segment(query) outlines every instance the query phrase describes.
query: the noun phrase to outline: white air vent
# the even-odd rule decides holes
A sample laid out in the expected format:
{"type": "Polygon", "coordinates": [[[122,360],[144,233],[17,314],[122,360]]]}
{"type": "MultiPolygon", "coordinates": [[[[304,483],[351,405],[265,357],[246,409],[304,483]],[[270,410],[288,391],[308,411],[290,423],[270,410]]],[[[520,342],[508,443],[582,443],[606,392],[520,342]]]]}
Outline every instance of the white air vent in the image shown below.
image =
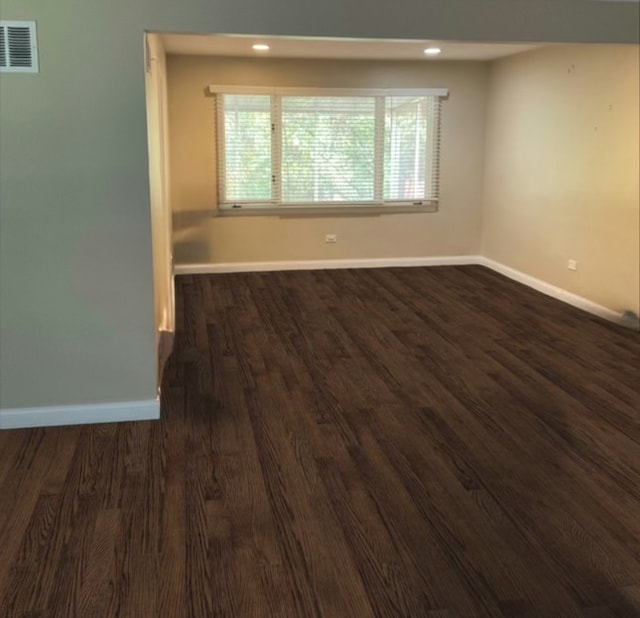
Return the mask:
{"type": "Polygon", "coordinates": [[[0,22],[0,72],[27,73],[38,73],[37,41],[36,36],[36,25],[34,21],[4,21],[0,22]]]}

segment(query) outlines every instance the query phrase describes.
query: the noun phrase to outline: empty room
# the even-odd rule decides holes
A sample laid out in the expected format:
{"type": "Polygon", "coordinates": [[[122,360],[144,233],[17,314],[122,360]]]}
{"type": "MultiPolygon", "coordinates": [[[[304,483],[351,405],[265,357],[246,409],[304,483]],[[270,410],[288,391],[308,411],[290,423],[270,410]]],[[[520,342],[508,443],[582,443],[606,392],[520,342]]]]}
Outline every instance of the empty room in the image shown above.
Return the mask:
{"type": "Polygon", "coordinates": [[[0,101],[2,217],[0,251],[0,616],[337,617],[640,616],[640,51],[638,2],[609,0],[400,2],[389,8],[352,1],[277,5],[185,2],[183,6],[113,3],[51,8],[9,0],[2,5],[0,101]]]}

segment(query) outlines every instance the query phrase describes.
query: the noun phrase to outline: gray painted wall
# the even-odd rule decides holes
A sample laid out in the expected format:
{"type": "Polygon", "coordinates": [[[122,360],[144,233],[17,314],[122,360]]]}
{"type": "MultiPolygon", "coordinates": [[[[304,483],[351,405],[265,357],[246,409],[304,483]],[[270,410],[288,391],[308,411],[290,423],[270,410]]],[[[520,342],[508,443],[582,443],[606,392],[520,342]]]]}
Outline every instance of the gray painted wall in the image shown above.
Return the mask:
{"type": "Polygon", "coordinates": [[[599,42],[638,42],[638,4],[574,0],[404,0],[386,3],[357,0],[228,0],[86,1],[2,0],[2,19],[37,19],[41,72],[37,75],[1,75],[0,92],[0,404],[2,408],[147,399],[155,397],[154,311],[143,65],[143,30],[471,40],[599,42]]]}

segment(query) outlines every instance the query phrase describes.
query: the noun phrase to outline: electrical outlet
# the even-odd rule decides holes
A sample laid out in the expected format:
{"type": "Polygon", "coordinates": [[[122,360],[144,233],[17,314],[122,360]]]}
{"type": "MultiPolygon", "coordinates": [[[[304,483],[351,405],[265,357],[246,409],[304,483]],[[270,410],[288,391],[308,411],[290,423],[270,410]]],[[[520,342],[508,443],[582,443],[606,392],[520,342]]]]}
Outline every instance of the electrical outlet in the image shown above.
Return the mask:
{"type": "Polygon", "coordinates": [[[568,263],[568,269],[572,271],[576,271],[577,269],[577,261],[575,260],[569,260],[568,263]]]}
{"type": "Polygon", "coordinates": [[[325,237],[325,243],[332,244],[337,243],[337,234],[326,234],[325,237]]]}

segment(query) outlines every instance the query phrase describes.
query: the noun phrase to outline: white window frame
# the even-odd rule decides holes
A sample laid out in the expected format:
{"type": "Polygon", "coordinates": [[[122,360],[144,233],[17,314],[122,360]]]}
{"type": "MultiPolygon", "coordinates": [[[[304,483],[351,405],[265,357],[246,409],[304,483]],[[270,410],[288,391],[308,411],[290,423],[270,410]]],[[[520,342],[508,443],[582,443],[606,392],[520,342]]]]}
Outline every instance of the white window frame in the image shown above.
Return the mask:
{"type": "Polygon", "coordinates": [[[381,211],[416,210],[433,212],[437,210],[439,197],[440,131],[442,113],[440,107],[442,100],[448,97],[449,91],[443,88],[413,89],[368,89],[261,87],[216,85],[212,84],[208,86],[208,93],[215,97],[217,160],[217,203],[219,211],[236,214],[256,212],[264,215],[266,210],[278,213],[285,211],[304,211],[341,212],[351,210],[381,211]],[[376,97],[376,139],[374,200],[365,202],[299,202],[290,204],[281,202],[281,174],[274,171],[273,199],[269,201],[225,201],[225,163],[224,106],[217,104],[220,95],[271,95],[272,132],[272,151],[275,168],[279,171],[282,133],[280,96],[355,97],[376,97]],[[383,174],[381,168],[384,164],[383,150],[385,141],[379,138],[379,133],[384,131],[385,97],[406,97],[434,97],[437,102],[431,124],[435,128],[428,132],[426,148],[432,157],[426,157],[427,169],[426,176],[435,188],[435,199],[384,201],[383,196],[383,174]]]}

